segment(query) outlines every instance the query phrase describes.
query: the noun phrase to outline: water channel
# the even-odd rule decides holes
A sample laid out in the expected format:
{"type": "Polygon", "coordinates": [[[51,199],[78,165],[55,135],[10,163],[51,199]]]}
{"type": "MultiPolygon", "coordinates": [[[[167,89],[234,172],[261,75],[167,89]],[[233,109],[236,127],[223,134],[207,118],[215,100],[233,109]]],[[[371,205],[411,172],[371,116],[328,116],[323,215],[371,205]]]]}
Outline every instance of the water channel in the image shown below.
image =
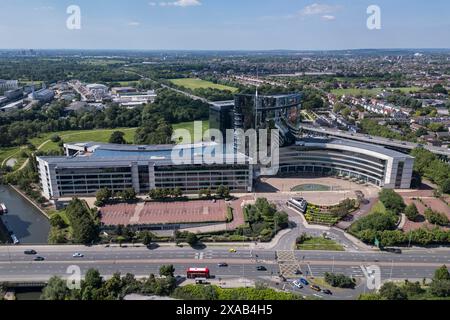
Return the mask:
{"type": "Polygon", "coordinates": [[[9,186],[4,185],[0,185],[0,203],[4,203],[8,210],[8,214],[0,216],[2,226],[0,226],[0,242],[4,243],[5,239],[9,238],[6,229],[13,233],[17,237],[21,244],[47,244],[48,237],[50,226],[48,219],[34,206],[26,199],[9,186]]]}

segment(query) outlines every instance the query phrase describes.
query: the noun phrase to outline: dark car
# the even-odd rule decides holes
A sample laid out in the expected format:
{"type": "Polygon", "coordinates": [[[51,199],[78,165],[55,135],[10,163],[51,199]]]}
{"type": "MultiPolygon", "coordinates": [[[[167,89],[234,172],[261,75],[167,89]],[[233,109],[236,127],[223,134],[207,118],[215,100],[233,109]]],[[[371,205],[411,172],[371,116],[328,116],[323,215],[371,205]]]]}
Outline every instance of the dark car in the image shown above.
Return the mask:
{"type": "Polygon", "coordinates": [[[218,267],[228,267],[228,264],[226,263],[218,263],[218,267]]]}
{"type": "Polygon", "coordinates": [[[257,269],[257,271],[267,271],[267,268],[264,266],[258,266],[257,269]]]}
{"type": "Polygon", "coordinates": [[[386,248],[385,251],[391,253],[398,254],[402,254],[402,250],[397,248],[386,248]]]}
{"type": "Polygon", "coordinates": [[[302,271],[297,269],[295,272],[295,275],[302,275],[303,274],[302,271]]]}
{"type": "Polygon", "coordinates": [[[332,295],[332,292],[331,291],[327,289],[323,289],[322,292],[327,295],[332,295]]]}
{"type": "Polygon", "coordinates": [[[43,261],[46,259],[44,258],[39,256],[35,258],[34,257],[34,261],[43,261]]]}
{"type": "Polygon", "coordinates": [[[29,255],[35,255],[38,253],[34,250],[26,250],[25,249],[24,254],[29,255]]]}
{"type": "Polygon", "coordinates": [[[309,286],[309,283],[306,279],[302,278],[298,280],[302,283],[302,284],[307,286],[308,284],[309,286]]]}
{"type": "Polygon", "coordinates": [[[316,285],[311,285],[311,287],[310,288],[315,291],[320,292],[323,290],[318,286],[316,285]]]}

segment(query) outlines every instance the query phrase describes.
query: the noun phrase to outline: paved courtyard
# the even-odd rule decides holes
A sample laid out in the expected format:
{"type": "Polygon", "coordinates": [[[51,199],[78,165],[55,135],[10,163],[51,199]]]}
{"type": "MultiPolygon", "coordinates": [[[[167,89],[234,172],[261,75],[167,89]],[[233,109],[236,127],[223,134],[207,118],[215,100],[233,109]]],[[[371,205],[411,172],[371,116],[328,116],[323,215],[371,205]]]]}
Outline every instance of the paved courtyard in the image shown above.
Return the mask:
{"type": "Polygon", "coordinates": [[[355,199],[357,198],[356,191],[361,191],[364,195],[366,199],[372,199],[378,197],[380,189],[374,186],[368,185],[362,185],[346,180],[326,177],[324,178],[288,178],[270,177],[268,178],[262,178],[256,187],[257,195],[259,196],[266,197],[270,200],[280,200],[287,199],[291,197],[303,197],[309,202],[319,205],[335,205],[348,198],[355,199]],[[330,187],[330,191],[305,191],[297,192],[291,190],[300,185],[310,185],[312,184],[322,185],[330,187]]]}
{"type": "MultiPolygon", "coordinates": [[[[445,202],[443,200],[432,197],[428,197],[426,193],[425,196],[421,196],[421,194],[413,193],[414,197],[407,193],[402,195],[406,204],[409,205],[413,203],[415,204],[418,210],[420,215],[418,221],[414,222],[407,220],[403,228],[403,230],[407,231],[419,229],[425,227],[430,228],[434,228],[434,225],[430,224],[426,219],[423,213],[429,208],[433,210],[444,214],[450,219],[450,206],[445,202]]],[[[448,228],[442,228],[445,229],[450,229],[448,228]]]]}

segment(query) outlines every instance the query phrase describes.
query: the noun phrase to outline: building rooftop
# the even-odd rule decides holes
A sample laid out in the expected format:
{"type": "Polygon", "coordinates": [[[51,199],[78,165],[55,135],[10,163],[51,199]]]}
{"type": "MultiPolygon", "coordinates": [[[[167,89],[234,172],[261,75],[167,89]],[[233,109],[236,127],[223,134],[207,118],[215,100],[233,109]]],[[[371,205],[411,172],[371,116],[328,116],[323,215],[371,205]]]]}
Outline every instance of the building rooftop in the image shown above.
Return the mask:
{"type": "Polygon", "coordinates": [[[350,140],[331,138],[305,138],[297,141],[296,144],[300,146],[303,145],[307,146],[324,144],[322,145],[327,146],[336,146],[347,147],[378,153],[378,154],[393,158],[409,158],[414,159],[410,155],[380,146],[367,143],[364,143],[350,140]]]}
{"type": "Polygon", "coordinates": [[[113,165],[122,165],[129,164],[130,161],[147,162],[152,162],[162,164],[197,164],[234,163],[233,159],[242,163],[247,163],[251,160],[246,156],[239,153],[222,152],[222,154],[216,153],[218,146],[214,143],[202,143],[187,145],[129,145],[101,144],[92,142],[82,143],[66,144],[64,148],[77,151],[78,153],[70,157],[39,157],[51,164],[55,164],[78,165],[83,166],[100,162],[113,165]]]}

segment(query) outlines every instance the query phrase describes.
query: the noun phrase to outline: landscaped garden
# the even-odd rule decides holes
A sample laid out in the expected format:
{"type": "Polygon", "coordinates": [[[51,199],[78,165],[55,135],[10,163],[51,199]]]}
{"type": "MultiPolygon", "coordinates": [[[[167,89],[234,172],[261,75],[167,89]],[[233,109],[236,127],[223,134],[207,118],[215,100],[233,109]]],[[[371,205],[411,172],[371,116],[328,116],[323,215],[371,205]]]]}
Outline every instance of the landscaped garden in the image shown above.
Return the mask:
{"type": "Polygon", "coordinates": [[[314,250],[335,251],[344,251],[344,247],[333,240],[324,237],[312,237],[305,234],[296,239],[296,250],[314,250]]]}
{"type": "Polygon", "coordinates": [[[334,206],[319,206],[312,204],[308,204],[306,212],[304,215],[308,223],[324,225],[330,226],[334,225],[344,217],[358,209],[360,204],[357,200],[351,199],[346,199],[339,204],[334,206]]]}

